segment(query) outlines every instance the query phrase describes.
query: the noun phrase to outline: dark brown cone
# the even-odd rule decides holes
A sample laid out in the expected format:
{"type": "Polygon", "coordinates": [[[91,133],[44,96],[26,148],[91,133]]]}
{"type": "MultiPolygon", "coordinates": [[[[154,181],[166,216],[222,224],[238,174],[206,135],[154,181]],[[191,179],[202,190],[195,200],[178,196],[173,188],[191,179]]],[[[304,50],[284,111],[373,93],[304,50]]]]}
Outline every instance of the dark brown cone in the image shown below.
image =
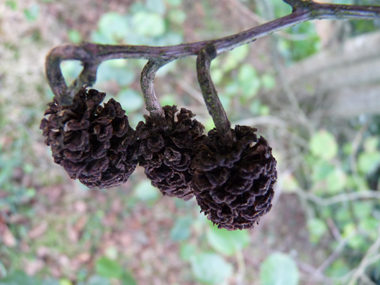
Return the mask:
{"type": "Polygon", "coordinates": [[[145,172],[147,176],[151,181],[153,186],[157,187],[164,195],[181,198],[185,200],[190,200],[193,196],[191,184],[193,171],[190,168],[193,157],[193,144],[202,137],[204,126],[192,117],[196,116],[189,110],[182,108],[176,116],[178,110],[176,106],[165,106],[163,109],[165,114],[165,118],[156,119],[150,116],[145,116],[146,123],[140,122],[137,127],[136,130],[140,143],[139,153],[139,164],[145,168],[145,172]]]}
{"type": "Polygon", "coordinates": [[[218,224],[218,228],[224,228],[231,230],[252,228],[254,224],[259,222],[260,217],[270,211],[272,206],[271,202],[274,194],[273,186],[277,180],[276,161],[272,154],[272,150],[265,139],[261,136],[257,141],[256,129],[245,126],[236,126],[235,130],[231,130],[235,139],[233,148],[228,149],[225,145],[215,129],[211,130],[208,135],[196,149],[196,156],[193,161],[192,166],[194,170],[193,179],[194,194],[201,209],[214,224],[218,224]]]}
{"type": "Polygon", "coordinates": [[[45,111],[45,115],[51,115],[47,118],[42,119],[40,128],[46,138],[45,143],[51,146],[52,154],[55,162],[64,167],[71,179],[79,179],[81,183],[89,187],[109,188],[114,187],[126,181],[137,166],[136,152],[138,147],[135,132],[129,125],[128,118],[118,102],[111,98],[104,106],[98,105],[103,101],[106,94],[92,89],[88,91],[84,87],[75,95],[72,106],[60,106],[55,98],[52,102],[48,104],[49,108],[45,111]]]}

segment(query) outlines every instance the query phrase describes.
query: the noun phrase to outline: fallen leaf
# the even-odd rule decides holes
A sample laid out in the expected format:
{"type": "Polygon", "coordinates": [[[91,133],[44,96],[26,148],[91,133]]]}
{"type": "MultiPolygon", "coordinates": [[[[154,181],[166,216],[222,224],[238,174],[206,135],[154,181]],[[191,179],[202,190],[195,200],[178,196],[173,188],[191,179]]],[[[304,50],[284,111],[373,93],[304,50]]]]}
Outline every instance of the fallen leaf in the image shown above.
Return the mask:
{"type": "Polygon", "coordinates": [[[31,239],[35,239],[39,237],[44,234],[48,227],[46,220],[38,225],[29,232],[29,236],[31,239]]]}
{"type": "Polygon", "coordinates": [[[12,233],[7,226],[8,225],[2,224],[0,224],[0,234],[2,242],[8,247],[14,247],[16,244],[16,240],[12,233]]]}
{"type": "Polygon", "coordinates": [[[32,276],[39,272],[45,265],[43,261],[39,259],[31,260],[24,259],[24,269],[27,274],[32,276]]]}
{"type": "Polygon", "coordinates": [[[91,259],[91,255],[87,252],[84,252],[82,253],[75,257],[77,258],[75,258],[79,263],[83,264],[81,263],[85,263],[87,262],[91,259]]]}

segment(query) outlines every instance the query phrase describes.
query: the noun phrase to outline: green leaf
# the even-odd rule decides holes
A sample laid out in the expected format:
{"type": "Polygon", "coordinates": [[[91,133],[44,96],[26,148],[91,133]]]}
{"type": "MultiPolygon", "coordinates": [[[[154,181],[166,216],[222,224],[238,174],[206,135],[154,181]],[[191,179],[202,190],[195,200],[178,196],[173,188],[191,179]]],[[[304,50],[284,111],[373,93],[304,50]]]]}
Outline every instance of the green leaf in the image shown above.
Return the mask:
{"type": "Polygon", "coordinates": [[[213,285],[217,285],[221,284],[227,280],[232,274],[232,265],[224,260],[221,256],[213,253],[201,253],[196,255],[191,258],[191,268],[194,275],[196,279],[200,282],[204,284],[213,285]]]}
{"type": "Polygon", "coordinates": [[[181,257],[184,261],[188,261],[192,258],[191,257],[195,255],[196,251],[196,247],[194,245],[188,244],[182,244],[180,247],[180,255],[181,257]]]}
{"type": "Polygon", "coordinates": [[[119,263],[115,261],[105,257],[101,257],[96,261],[95,266],[95,270],[98,275],[103,277],[110,278],[118,278],[122,275],[123,271],[122,267],[119,263]]]}
{"type": "Polygon", "coordinates": [[[78,31],[74,30],[69,30],[68,32],[68,36],[69,40],[73,43],[80,43],[82,39],[81,35],[78,31]]]}
{"type": "Polygon", "coordinates": [[[328,162],[324,160],[317,160],[316,162],[312,164],[312,175],[311,177],[313,182],[317,182],[325,180],[328,176],[334,169],[334,167],[328,162]]]}
{"type": "Polygon", "coordinates": [[[261,264],[260,271],[260,280],[262,285],[294,285],[298,284],[299,280],[299,272],[296,263],[288,255],[281,253],[273,253],[261,264]]]}
{"type": "Polygon", "coordinates": [[[238,80],[240,83],[243,93],[243,97],[246,98],[251,98],[255,96],[259,90],[260,88],[260,81],[254,68],[254,67],[248,64],[244,64],[239,70],[238,75],[238,80]]]}
{"type": "Polygon", "coordinates": [[[110,12],[103,14],[98,23],[98,27],[99,27],[98,31],[100,35],[103,39],[103,43],[115,44],[122,40],[129,34],[130,26],[127,17],[119,14],[115,12],[110,12]]]}
{"type": "Polygon", "coordinates": [[[83,285],[110,285],[110,284],[109,280],[103,277],[99,276],[92,276],[92,278],[91,276],[86,284],[83,285]]]}
{"type": "Polygon", "coordinates": [[[0,281],[0,285],[21,285],[19,284],[26,285],[39,285],[40,282],[33,277],[31,276],[26,275],[24,272],[20,271],[15,271],[0,281]]]}
{"type": "Polygon", "coordinates": [[[40,285],[60,285],[59,280],[55,279],[50,277],[51,278],[47,278],[43,280],[42,281],[40,285]]]}
{"type": "Polygon", "coordinates": [[[326,183],[327,191],[332,194],[335,194],[340,192],[345,188],[347,180],[347,176],[345,172],[341,169],[340,168],[336,168],[328,174],[326,179],[326,183]]]}
{"type": "Polygon", "coordinates": [[[261,81],[264,89],[267,90],[273,90],[276,85],[276,81],[274,77],[270,74],[266,73],[261,77],[261,81]]]}
{"type": "Polygon", "coordinates": [[[377,168],[380,164],[380,152],[375,151],[377,152],[368,152],[360,153],[358,159],[358,168],[361,173],[366,174],[370,174],[377,169],[377,168]]]}
{"type": "Polygon", "coordinates": [[[223,71],[219,68],[213,68],[215,69],[211,69],[211,76],[215,85],[220,84],[222,80],[224,75],[223,71]]]}
{"type": "Polygon", "coordinates": [[[311,241],[315,243],[319,241],[322,236],[327,232],[327,228],[326,223],[319,219],[314,218],[316,219],[311,219],[307,221],[307,227],[309,232],[311,236],[311,241]]]}
{"type": "Polygon", "coordinates": [[[66,61],[62,61],[60,65],[63,77],[64,77],[66,82],[69,83],[75,79],[79,75],[83,68],[80,61],[76,60],[70,60],[66,61]]]}
{"type": "Polygon", "coordinates": [[[121,277],[120,280],[121,278],[121,285],[137,285],[137,283],[134,277],[131,273],[127,272],[124,272],[121,277]]]}
{"type": "Polygon", "coordinates": [[[169,13],[168,17],[170,21],[178,25],[182,25],[185,20],[187,15],[186,14],[183,10],[177,9],[172,9],[174,10],[170,10],[169,13]]]}
{"type": "Polygon", "coordinates": [[[139,200],[146,201],[151,200],[155,200],[157,199],[159,195],[159,191],[153,186],[152,186],[150,181],[148,180],[143,180],[137,184],[134,190],[134,196],[138,198],[139,200]]]}
{"type": "Polygon", "coordinates": [[[166,106],[167,105],[172,106],[170,105],[175,105],[176,101],[176,96],[172,94],[167,94],[163,96],[159,98],[159,100],[162,106],[166,106]]]}
{"type": "Polygon", "coordinates": [[[222,66],[222,67],[225,72],[235,69],[239,64],[242,60],[246,58],[249,52],[249,46],[247,45],[243,45],[229,52],[225,61],[222,66]]]}
{"type": "Polygon", "coordinates": [[[131,89],[124,89],[120,91],[120,92],[117,96],[121,105],[122,105],[123,109],[127,111],[128,112],[132,112],[138,110],[144,105],[144,101],[143,100],[142,95],[131,89]]]}
{"type": "Polygon", "coordinates": [[[34,22],[38,18],[40,10],[39,5],[35,3],[30,7],[26,9],[24,9],[24,15],[27,21],[30,22],[34,22]]]}
{"type": "Polygon", "coordinates": [[[225,229],[219,229],[215,226],[210,226],[207,232],[207,238],[208,242],[213,249],[220,253],[229,256],[233,255],[238,251],[249,245],[249,236],[248,231],[229,231],[225,229]]]}
{"type": "Polygon", "coordinates": [[[163,1],[164,0],[146,0],[146,5],[145,5],[147,9],[160,15],[164,15],[166,10],[166,7],[163,1]]]}
{"type": "Polygon", "coordinates": [[[17,8],[17,2],[14,0],[7,0],[5,3],[5,5],[13,10],[16,10],[17,8]]]}
{"type": "Polygon", "coordinates": [[[144,36],[153,37],[163,35],[165,32],[165,25],[163,17],[155,13],[142,11],[133,15],[133,19],[132,19],[134,27],[134,32],[139,35],[144,36]]]}
{"type": "Polygon", "coordinates": [[[289,175],[284,176],[278,181],[281,186],[282,187],[284,192],[289,193],[293,192],[298,189],[300,188],[299,184],[297,180],[293,175],[289,174],[289,175]]]}
{"type": "Polygon", "coordinates": [[[169,5],[177,7],[178,6],[182,4],[182,0],[165,0],[165,3],[166,1],[169,5]]]}
{"type": "Polygon", "coordinates": [[[333,135],[327,131],[325,130],[321,130],[317,132],[316,132],[311,138],[309,145],[311,153],[316,156],[326,160],[329,160],[333,158],[337,155],[338,150],[338,146],[336,141],[333,135]]]}
{"type": "Polygon", "coordinates": [[[72,285],[72,282],[70,280],[66,279],[60,279],[59,281],[59,285],[72,285]]]}
{"type": "Polygon", "coordinates": [[[122,59],[115,59],[117,60],[112,60],[102,63],[99,67],[97,74],[97,82],[99,83],[107,81],[115,80],[121,86],[127,86],[132,83],[135,79],[135,74],[133,70],[128,66],[126,60],[122,59]]]}
{"type": "Polygon", "coordinates": [[[374,208],[372,201],[355,201],[355,203],[353,203],[353,207],[356,218],[361,221],[366,219],[372,216],[371,214],[374,208]]]}
{"type": "Polygon", "coordinates": [[[182,217],[178,219],[177,220],[171,230],[170,235],[170,236],[173,241],[180,241],[185,240],[189,238],[191,233],[191,225],[193,221],[192,217],[182,217]]]}
{"type": "Polygon", "coordinates": [[[376,150],[379,145],[379,141],[380,141],[379,137],[375,136],[370,136],[372,137],[367,138],[364,143],[364,148],[366,152],[376,152],[376,150]]]}

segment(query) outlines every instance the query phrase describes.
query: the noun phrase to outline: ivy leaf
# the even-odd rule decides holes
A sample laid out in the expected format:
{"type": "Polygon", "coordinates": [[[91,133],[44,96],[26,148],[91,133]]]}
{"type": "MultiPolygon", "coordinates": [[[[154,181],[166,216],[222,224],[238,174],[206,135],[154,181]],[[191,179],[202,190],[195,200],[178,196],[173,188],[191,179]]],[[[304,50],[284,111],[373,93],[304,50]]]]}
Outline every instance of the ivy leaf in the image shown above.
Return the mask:
{"type": "Polygon", "coordinates": [[[153,186],[152,186],[150,181],[148,180],[143,180],[135,186],[134,192],[134,196],[140,200],[143,201],[156,200],[159,196],[159,191],[153,186]]]}
{"type": "Polygon", "coordinates": [[[326,160],[330,160],[336,156],[338,151],[338,146],[336,141],[333,135],[329,132],[325,130],[321,130],[319,131],[313,135],[309,143],[310,150],[312,154],[316,156],[326,160]]]}
{"type": "Polygon", "coordinates": [[[219,229],[215,226],[211,226],[207,232],[207,239],[211,247],[218,252],[227,256],[231,256],[235,254],[239,250],[245,247],[249,244],[249,235],[247,231],[229,231],[225,229],[219,229]]]}
{"type": "Polygon", "coordinates": [[[191,231],[190,231],[193,220],[191,217],[180,217],[176,222],[171,230],[170,235],[171,239],[174,241],[180,241],[188,239],[190,237],[191,231]]]}
{"type": "Polygon", "coordinates": [[[135,31],[138,35],[151,37],[160,36],[164,34],[165,32],[165,23],[163,17],[155,13],[142,11],[133,15],[133,23],[135,31]]]}
{"type": "Polygon", "coordinates": [[[223,283],[228,278],[232,275],[232,265],[227,262],[220,256],[214,253],[201,253],[196,255],[191,258],[191,265],[192,271],[196,279],[200,282],[204,284],[211,285],[218,285],[223,283]]]}
{"type": "Polygon", "coordinates": [[[262,285],[294,285],[298,284],[299,280],[299,272],[296,263],[288,255],[281,253],[272,253],[262,264],[260,270],[260,280],[262,285]]]}
{"type": "Polygon", "coordinates": [[[95,267],[97,274],[103,277],[110,278],[118,278],[122,275],[123,271],[121,265],[117,262],[108,258],[104,257],[100,257],[96,262],[95,267]]]}
{"type": "Polygon", "coordinates": [[[38,285],[40,282],[33,277],[26,275],[24,272],[20,271],[15,271],[0,281],[0,285],[17,285],[21,284],[26,285],[38,285]]]}

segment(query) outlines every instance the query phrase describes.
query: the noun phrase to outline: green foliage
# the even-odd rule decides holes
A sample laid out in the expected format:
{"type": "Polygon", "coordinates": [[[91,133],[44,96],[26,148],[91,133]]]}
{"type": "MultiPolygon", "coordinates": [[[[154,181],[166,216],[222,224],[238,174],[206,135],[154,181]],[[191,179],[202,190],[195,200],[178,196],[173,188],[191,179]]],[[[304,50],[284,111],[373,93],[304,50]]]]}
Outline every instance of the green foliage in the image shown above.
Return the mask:
{"type": "Polygon", "coordinates": [[[325,130],[321,130],[314,134],[310,140],[310,147],[311,153],[317,157],[322,158],[320,159],[330,160],[336,156],[338,151],[338,146],[334,137],[332,134],[325,130]]]}
{"type": "Polygon", "coordinates": [[[34,3],[28,8],[24,10],[24,15],[26,20],[30,22],[32,22],[36,21],[38,17],[40,12],[40,8],[38,4],[34,3]]]}
{"type": "Polygon", "coordinates": [[[361,173],[366,174],[370,174],[377,169],[377,168],[380,164],[380,152],[378,151],[374,151],[372,152],[364,152],[359,155],[358,160],[358,168],[361,173]]]}
{"type": "Polygon", "coordinates": [[[285,254],[281,253],[273,253],[261,264],[260,271],[260,280],[262,285],[294,285],[298,284],[299,280],[299,272],[296,264],[291,257],[285,254]]]}
{"type": "Polygon", "coordinates": [[[209,253],[205,252],[194,255],[190,258],[192,271],[195,277],[200,283],[210,285],[216,285],[221,284],[227,280],[232,274],[232,265],[227,262],[220,256],[214,253],[209,253]]]}
{"type": "Polygon", "coordinates": [[[62,282],[59,280],[52,278],[48,278],[42,279],[42,280],[32,276],[28,276],[28,275],[21,271],[15,271],[11,273],[11,274],[4,278],[0,280],[0,285],[67,285],[71,284],[71,282],[66,284],[62,282]]]}
{"type": "Polygon", "coordinates": [[[128,272],[123,272],[123,273],[120,279],[121,281],[121,285],[137,285],[137,282],[132,274],[128,272]]]}
{"type": "Polygon", "coordinates": [[[276,80],[273,75],[269,74],[270,73],[266,73],[262,75],[261,80],[262,85],[265,90],[271,90],[275,88],[276,84],[276,80]]]}
{"type": "Polygon", "coordinates": [[[143,107],[144,103],[142,96],[137,92],[131,89],[124,89],[120,91],[120,93],[114,98],[118,98],[117,99],[123,107],[124,110],[126,110],[127,114],[131,112],[137,111],[143,107]]]}
{"type": "Polygon", "coordinates": [[[62,74],[65,79],[66,83],[70,84],[80,73],[81,72],[83,67],[82,66],[80,62],[81,61],[74,60],[71,60],[67,61],[63,61],[60,65],[62,74]]]}
{"type": "Polygon", "coordinates": [[[99,276],[91,276],[87,282],[81,282],[78,284],[76,285],[111,285],[110,281],[107,278],[99,276]]]}
{"type": "Polygon", "coordinates": [[[136,185],[134,189],[134,196],[138,199],[142,201],[155,201],[159,196],[159,192],[156,188],[152,186],[150,181],[148,180],[143,180],[136,185]]]}
{"type": "Polygon", "coordinates": [[[196,246],[189,244],[185,243],[180,246],[180,254],[181,258],[185,261],[190,261],[191,257],[195,255],[197,250],[196,246]]]}
{"type": "Polygon", "coordinates": [[[137,283],[132,274],[124,270],[120,264],[116,261],[105,257],[101,257],[96,261],[95,266],[95,271],[100,276],[94,276],[88,281],[87,285],[109,284],[108,279],[110,278],[120,280],[122,285],[136,285],[137,283]]]}
{"type": "Polygon", "coordinates": [[[95,270],[98,275],[103,277],[110,278],[118,278],[122,276],[123,270],[119,263],[115,261],[105,257],[101,257],[96,261],[95,266],[95,270]]]}
{"type": "Polygon", "coordinates": [[[193,222],[193,218],[191,217],[181,217],[176,220],[176,221],[173,227],[170,232],[170,236],[173,241],[180,241],[185,240],[189,238],[191,233],[191,226],[193,222]]]}
{"type": "Polygon", "coordinates": [[[310,240],[314,243],[318,243],[322,237],[327,231],[327,227],[324,221],[323,221],[319,219],[311,219],[307,221],[307,226],[310,236],[310,240]]]}
{"type": "Polygon", "coordinates": [[[0,285],[17,285],[21,284],[28,285],[38,285],[38,280],[35,279],[35,278],[28,276],[23,272],[19,271],[16,271],[0,281],[0,285]]]}
{"type": "Polygon", "coordinates": [[[163,18],[158,14],[152,12],[148,12],[142,11],[140,12],[135,14],[132,18],[132,25],[136,28],[135,32],[140,35],[150,37],[154,37],[163,35],[165,32],[165,24],[163,18]]]}
{"type": "Polygon", "coordinates": [[[239,69],[238,75],[238,79],[239,85],[240,85],[243,92],[243,97],[247,99],[255,96],[259,90],[261,85],[261,82],[254,67],[248,64],[243,64],[239,69]]]}
{"type": "Polygon", "coordinates": [[[13,0],[6,0],[5,3],[5,5],[13,10],[16,10],[17,8],[17,1],[13,0]]]}
{"type": "Polygon", "coordinates": [[[165,0],[165,2],[166,2],[172,6],[177,7],[180,5],[181,5],[182,1],[183,0],[165,0]]]}
{"type": "Polygon", "coordinates": [[[278,49],[280,53],[289,63],[302,60],[316,53],[320,50],[320,39],[316,31],[314,22],[305,22],[287,29],[286,32],[290,34],[295,36],[299,35],[305,38],[304,40],[291,40],[283,38],[279,38],[278,43],[278,49]]]}
{"type": "Polygon", "coordinates": [[[69,30],[68,32],[68,36],[69,40],[73,43],[80,43],[82,40],[82,38],[79,32],[75,30],[69,30]]]}
{"type": "Polygon", "coordinates": [[[248,231],[230,231],[223,229],[219,229],[215,226],[210,225],[207,232],[207,238],[208,242],[213,249],[218,252],[222,254],[228,256],[233,256],[236,252],[241,250],[249,244],[249,236],[248,231]]]}
{"type": "Polygon", "coordinates": [[[101,64],[97,72],[97,84],[101,84],[105,82],[114,81],[121,87],[128,86],[137,79],[134,71],[132,67],[126,60],[120,59],[116,59],[118,60],[113,60],[107,61],[101,64]]]}
{"type": "Polygon", "coordinates": [[[232,70],[234,70],[239,67],[242,61],[248,56],[249,50],[249,46],[247,45],[243,45],[233,50],[226,55],[226,58],[221,66],[221,68],[224,72],[228,72],[232,70]]]}

